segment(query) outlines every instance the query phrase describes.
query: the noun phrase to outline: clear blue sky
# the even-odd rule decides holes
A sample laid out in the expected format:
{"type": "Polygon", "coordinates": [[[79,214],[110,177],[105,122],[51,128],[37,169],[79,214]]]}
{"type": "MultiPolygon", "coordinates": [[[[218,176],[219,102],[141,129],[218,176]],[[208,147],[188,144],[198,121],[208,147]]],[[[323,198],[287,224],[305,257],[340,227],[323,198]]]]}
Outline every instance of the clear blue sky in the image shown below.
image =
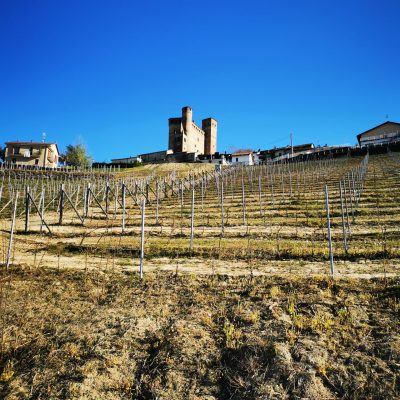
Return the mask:
{"type": "Polygon", "coordinates": [[[99,161],[167,148],[167,118],[180,115],[182,105],[193,106],[195,122],[212,115],[219,120],[218,151],[236,148],[269,148],[288,144],[291,131],[295,144],[310,142],[321,144],[355,143],[355,135],[389,119],[400,123],[400,0],[330,0],[198,1],[156,0],[150,1],[0,0],[0,140],[41,140],[41,133],[46,131],[48,141],[56,141],[63,150],[67,144],[83,141],[94,158],[99,161]]]}

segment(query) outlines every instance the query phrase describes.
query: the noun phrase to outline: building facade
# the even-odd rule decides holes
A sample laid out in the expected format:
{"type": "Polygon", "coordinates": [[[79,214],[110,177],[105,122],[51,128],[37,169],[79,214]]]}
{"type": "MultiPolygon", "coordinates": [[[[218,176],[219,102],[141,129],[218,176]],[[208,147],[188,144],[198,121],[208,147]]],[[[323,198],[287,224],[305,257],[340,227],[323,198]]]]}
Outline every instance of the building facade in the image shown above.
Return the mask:
{"type": "Polygon", "coordinates": [[[217,136],[217,121],[213,118],[209,118],[202,120],[202,128],[198,127],[193,120],[193,113],[191,107],[182,107],[182,117],[173,118],[169,118],[168,122],[169,128],[169,133],[168,148],[175,153],[195,153],[199,155],[206,154],[213,154],[216,152],[217,136]]]}
{"type": "Polygon", "coordinates": [[[252,151],[237,151],[232,154],[232,164],[255,165],[255,161],[254,152],[252,151]]]}
{"type": "Polygon", "coordinates": [[[264,161],[275,159],[288,158],[295,157],[302,154],[309,154],[313,153],[314,149],[314,144],[310,143],[304,144],[291,146],[289,145],[284,147],[269,149],[271,150],[264,150],[260,152],[261,156],[264,161]]]}
{"type": "Polygon", "coordinates": [[[400,139],[400,123],[397,123],[388,121],[357,135],[358,142],[360,146],[366,146],[373,145],[386,144],[400,139]]]}
{"type": "Polygon", "coordinates": [[[26,166],[50,168],[54,168],[58,166],[59,156],[58,148],[56,143],[32,142],[20,142],[17,141],[13,142],[6,142],[5,162],[8,164],[22,165],[26,166]]]}

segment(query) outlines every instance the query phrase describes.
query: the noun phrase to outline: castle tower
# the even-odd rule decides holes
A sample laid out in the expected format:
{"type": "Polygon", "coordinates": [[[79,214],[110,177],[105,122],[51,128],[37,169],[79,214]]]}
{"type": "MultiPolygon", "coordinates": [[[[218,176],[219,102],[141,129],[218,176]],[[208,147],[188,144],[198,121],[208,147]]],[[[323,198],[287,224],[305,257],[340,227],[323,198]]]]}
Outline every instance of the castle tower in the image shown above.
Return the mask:
{"type": "Polygon", "coordinates": [[[192,116],[193,118],[192,108],[187,106],[182,108],[182,123],[185,135],[189,135],[192,127],[192,120],[193,122],[192,116]]]}
{"type": "Polygon", "coordinates": [[[205,137],[204,154],[213,154],[216,152],[217,136],[217,120],[213,118],[208,118],[203,120],[202,121],[202,129],[205,133],[205,137]]]}

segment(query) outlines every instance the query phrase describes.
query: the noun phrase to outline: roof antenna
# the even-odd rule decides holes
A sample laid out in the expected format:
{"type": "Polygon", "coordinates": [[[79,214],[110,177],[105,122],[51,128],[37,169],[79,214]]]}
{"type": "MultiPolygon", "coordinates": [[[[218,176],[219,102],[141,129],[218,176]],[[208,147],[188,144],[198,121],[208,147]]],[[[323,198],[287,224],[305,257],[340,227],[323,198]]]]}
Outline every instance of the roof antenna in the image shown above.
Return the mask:
{"type": "Polygon", "coordinates": [[[46,139],[46,134],[44,131],[42,134],[42,142],[44,143],[46,139]]]}
{"type": "Polygon", "coordinates": [[[390,120],[389,119],[389,115],[387,113],[386,115],[386,121],[390,120]]]}

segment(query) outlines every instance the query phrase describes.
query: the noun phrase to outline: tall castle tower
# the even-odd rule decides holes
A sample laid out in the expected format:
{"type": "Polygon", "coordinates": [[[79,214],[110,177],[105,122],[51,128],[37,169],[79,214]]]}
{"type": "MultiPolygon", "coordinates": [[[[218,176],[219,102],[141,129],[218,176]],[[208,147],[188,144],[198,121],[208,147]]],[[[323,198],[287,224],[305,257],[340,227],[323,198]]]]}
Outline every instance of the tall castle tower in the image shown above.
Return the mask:
{"type": "Polygon", "coordinates": [[[209,118],[202,120],[202,130],[204,131],[205,135],[205,139],[204,154],[213,154],[216,152],[217,136],[217,120],[213,118],[209,118]]]}
{"type": "Polygon", "coordinates": [[[184,133],[187,135],[189,135],[191,131],[193,120],[193,115],[192,108],[187,106],[182,108],[182,122],[184,133]]]}

